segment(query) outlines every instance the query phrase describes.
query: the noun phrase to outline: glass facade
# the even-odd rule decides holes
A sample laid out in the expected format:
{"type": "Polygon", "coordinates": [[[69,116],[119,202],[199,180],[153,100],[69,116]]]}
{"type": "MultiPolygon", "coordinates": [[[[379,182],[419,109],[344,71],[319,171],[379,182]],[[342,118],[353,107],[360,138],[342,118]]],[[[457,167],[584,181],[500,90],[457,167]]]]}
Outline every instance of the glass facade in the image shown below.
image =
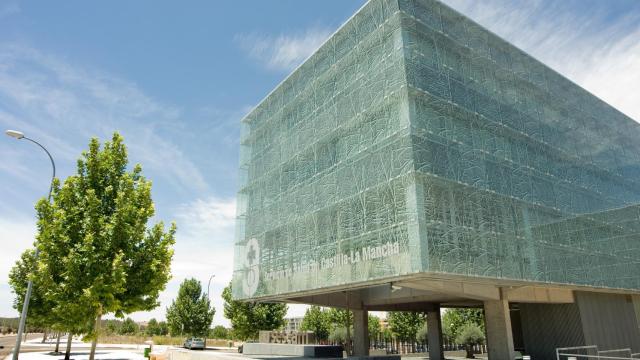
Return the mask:
{"type": "Polygon", "coordinates": [[[547,67],[455,11],[434,0],[371,0],[268,96],[243,121],[233,292],[236,299],[263,298],[418,273],[443,273],[480,277],[640,290],[640,208],[640,129],[638,124],[547,67]]]}

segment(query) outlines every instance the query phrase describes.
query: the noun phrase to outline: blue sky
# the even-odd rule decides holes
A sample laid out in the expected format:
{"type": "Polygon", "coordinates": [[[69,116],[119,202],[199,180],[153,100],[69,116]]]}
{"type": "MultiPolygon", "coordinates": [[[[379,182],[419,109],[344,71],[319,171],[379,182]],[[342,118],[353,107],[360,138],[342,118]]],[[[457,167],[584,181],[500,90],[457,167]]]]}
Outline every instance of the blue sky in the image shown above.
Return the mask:
{"type": "MultiPolygon", "coordinates": [[[[363,4],[363,0],[279,1],[192,1],[183,3],[165,1],[55,2],[0,0],[0,129],[19,129],[47,146],[55,158],[61,178],[73,173],[76,160],[92,135],[104,139],[117,129],[126,137],[132,163],[142,163],[145,175],[153,181],[158,220],[177,221],[179,229],[173,268],[174,277],[161,297],[162,305],[150,313],[133,313],[134,319],[162,318],[182,279],[193,276],[206,284],[210,274],[217,274],[210,289],[217,311],[214,323],[225,324],[219,294],[231,277],[239,129],[239,120],[363,4]]],[[[449,0],[445,2],[531,54],[635,119],[640,119],[640,2],[633,0],[600,1],[596,0],[449,0]]],[[[34,202],[46,193],[51,169],[46,156],[31,144],[1,136],[0,147],[0,316],[15,316],[6,276],[13,262],[34,238],[34,202]]],[[[304,308],[294,305],[291,314],[301,314],[304,308]]]]}

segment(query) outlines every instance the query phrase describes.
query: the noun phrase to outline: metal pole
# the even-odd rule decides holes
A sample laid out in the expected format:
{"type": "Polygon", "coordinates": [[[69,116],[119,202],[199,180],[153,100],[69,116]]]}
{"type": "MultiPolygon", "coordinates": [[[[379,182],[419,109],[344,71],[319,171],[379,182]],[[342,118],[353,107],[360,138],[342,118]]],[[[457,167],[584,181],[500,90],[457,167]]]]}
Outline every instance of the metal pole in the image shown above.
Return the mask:
{"type": "MultiPolygon", "coordinates": [[[[27,289],[24,300],[23,305],[21,316],[19,324],[15,347],[13,353],[12,360],[18,360],[19,352],[20,351],[22,335],[25,327],[28,309],[30,298],[32,292],[33,284],[31,277],[29,277],[27,289]]],[[[52,190],[56,171],[54,160],[49,152],[46,148],[36,141],[26,137],[21,138],[27,140],[37,145],[45,151],[49,158],[51,162],[53,171],[48,196],[48,201],[51,201],[52,190]]],[[[36,262],[39,255],[39,250],[36,245],[35,258],[36,262]]]]}
{"type": "Polygon", "coordinates": [[[207,297],[209,300],[210,288],[211,281],[215,276],[215,275],[211,275],[209,279],[208,284],[207,297]]]}
{"type": "MultiPolygon", "coordinates": [[[[214,275],[211,275],[208,282],[207,295],[207,300],[211,301],[210,300],[210,295],[209,297],[210,292],[210,288],[211,280],[215,277],[215,273],[214,275]]],[[[204,346],[206,350],[206,345],[208,334],[209,336],[208,332],[207,333],[204,337],[204,346]]]]}

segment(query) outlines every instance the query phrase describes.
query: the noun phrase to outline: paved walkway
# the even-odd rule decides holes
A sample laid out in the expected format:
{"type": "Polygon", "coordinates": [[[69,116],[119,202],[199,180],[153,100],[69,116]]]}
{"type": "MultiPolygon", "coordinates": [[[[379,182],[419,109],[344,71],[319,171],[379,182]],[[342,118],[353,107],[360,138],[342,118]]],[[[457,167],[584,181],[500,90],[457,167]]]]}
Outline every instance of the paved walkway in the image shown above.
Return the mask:
{"type": "MultiPolygon", "coordinates": [[[[127,350],[110,350],[101,349],[96,350],[95,359],[107,360],[146,360],[141,352],[140,353],[127,350]]],[[[21,352],[19,356],[20,360],[60,360],[64,359],[64,353],[60,354],[55,354],[51,352],[33,352],[23,353],[21,352]]],[[[80,351],[71,351],[71,359],[76,360],[87,360],[89,357],[89,351],[80,350],[80,351]]],[[[11,360],[11,355],[5,358],[5,360],[11,360]]]]}

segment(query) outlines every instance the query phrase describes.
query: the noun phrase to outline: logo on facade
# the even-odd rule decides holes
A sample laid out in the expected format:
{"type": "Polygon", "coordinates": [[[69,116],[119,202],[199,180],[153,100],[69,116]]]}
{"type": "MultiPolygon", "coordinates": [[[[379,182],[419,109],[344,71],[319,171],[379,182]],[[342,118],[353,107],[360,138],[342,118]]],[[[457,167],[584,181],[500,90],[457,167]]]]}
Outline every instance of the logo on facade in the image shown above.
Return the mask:
{"type": "Polygon", "coordinates": [[[244,293],[248,296],[253,296],[257,290],[259,282],[259,271],[260,249],[257,239],[251,238],[245,246],[245,274],[243,284],[244,293]]]}

